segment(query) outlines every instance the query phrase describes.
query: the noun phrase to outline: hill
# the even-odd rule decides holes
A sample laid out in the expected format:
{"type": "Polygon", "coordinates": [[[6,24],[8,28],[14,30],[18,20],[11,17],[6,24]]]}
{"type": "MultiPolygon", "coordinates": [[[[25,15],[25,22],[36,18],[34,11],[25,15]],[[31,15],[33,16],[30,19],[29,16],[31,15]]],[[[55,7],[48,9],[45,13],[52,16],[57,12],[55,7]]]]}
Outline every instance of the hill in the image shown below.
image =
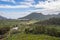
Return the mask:
{"type": "Polygon", "coordinates": [[[0,20],[1,20],[8,19],[0,15],[0,20]]]}
{"type": "Polygon", "coordinates": [[[60,14],[54,15],[56,14],[50,15],[45,15],[41,13],[38,13],[34,12],[24,17],[20,18],[17,19],[33,19],[44,20],[54,17],[60,17],[60,14]]]}
{"type": "Polygon", "coordinates": [[[47,25],[60,25],[60,18],[56,18],[54,17],[47,20],[41,21],[40,21],[34,24],[38,24],[47,25]]]}

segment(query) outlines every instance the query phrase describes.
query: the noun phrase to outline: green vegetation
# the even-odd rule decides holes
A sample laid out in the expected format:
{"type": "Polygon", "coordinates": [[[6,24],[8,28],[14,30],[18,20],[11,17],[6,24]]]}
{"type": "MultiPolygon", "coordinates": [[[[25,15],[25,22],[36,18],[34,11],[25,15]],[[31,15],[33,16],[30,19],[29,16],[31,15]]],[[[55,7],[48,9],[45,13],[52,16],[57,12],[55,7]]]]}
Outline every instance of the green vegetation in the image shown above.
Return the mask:
{"type": "Polygon", "coordinates": [[[7,39],[5,40],[60,40],[60,38],[56,37],[54,37],[42,34],[41,35],[39,34],[40,35],[31,34],[19,33],[17,34],[15,34],[10,37],[7,39]]]}
{"type": "Polygon", "coordinates": [[[27,20],[29,21],[23,20],[0,20],[0,34],[2,38],[0,39],[7,40],[60,40],[60,20],[59,22],[60,18],[50,18],[52,19],[42,21],[38,20],[27,20]],[[10,30],[10,29],[14,27],[14,25],[18,25],[19,29],[17,31],[13,30],[14,31],[10,30]]]}
{"type": "Polygon", "coordinates": [[[26,33],[39,34],[46,34],[52,36],[60,37],[60,30],[57,28],[60,28],[59,25],[60,27],[60,21],[59,23],[60,18],[51,18],[51,19],[39,22],[36,23],[29,26],[32,26],[32,29],[31,27],[26,29],[25,30],[26,33]]]}

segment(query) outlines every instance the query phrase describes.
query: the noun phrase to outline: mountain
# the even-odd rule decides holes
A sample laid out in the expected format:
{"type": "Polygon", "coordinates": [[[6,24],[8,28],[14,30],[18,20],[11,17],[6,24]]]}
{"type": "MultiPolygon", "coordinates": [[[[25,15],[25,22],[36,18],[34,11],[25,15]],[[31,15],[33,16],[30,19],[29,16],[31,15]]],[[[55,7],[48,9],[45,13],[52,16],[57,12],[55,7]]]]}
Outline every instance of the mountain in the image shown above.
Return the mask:
{"type": "Polygon", "coordinates": [[[41,13],[38,13],[34,12],[24,17],[20,18],[17,19],[33,19],[44,20],[54,17],[60,17],[60,14],[56,15],[55,14],[51,15],[45,15],[41,13]]]}
{"type": "Polygon", "coordinates": [[[58,18],[52,17],[54,18],[51,18],[47,20],[41,21],[34,23],[35,24],[46,25],[60,25],[60,18],[58,18]]]}
{"type": "Polygon", "coordinates": [[[8,19],[0,15],[0,20],[3,20],[8,19]]]}

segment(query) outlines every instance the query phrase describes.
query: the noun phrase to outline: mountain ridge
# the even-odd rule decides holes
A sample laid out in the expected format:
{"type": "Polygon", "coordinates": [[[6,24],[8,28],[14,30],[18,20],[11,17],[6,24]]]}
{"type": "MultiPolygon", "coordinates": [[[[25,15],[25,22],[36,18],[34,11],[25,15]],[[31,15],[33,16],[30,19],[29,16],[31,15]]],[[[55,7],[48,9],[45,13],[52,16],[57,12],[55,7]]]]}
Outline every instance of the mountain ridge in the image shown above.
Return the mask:
{"type": "Polygon", "coordinates": [[[54,17],[60,17],[60,13],[56,15],[57,14],[49,15],[45,15],[41,13],[34,12],[24,17],[20,18],[17,19],[33,19],[44,20],[54,17]]]}
{"type": "Polygon", "coordinates": [[[41,13],[34,12],[24,17],[20,18],[17,19],[33,19],[44,20],[54,17],[60,17],[60,13],[56,15],[57,14],[49,15],[45,15],[41,13]]]}
{"type": "Polygon", "coordinates": [[[7,18],[0,15],[0,20],[3,20],[7,19],[7,18]]]}

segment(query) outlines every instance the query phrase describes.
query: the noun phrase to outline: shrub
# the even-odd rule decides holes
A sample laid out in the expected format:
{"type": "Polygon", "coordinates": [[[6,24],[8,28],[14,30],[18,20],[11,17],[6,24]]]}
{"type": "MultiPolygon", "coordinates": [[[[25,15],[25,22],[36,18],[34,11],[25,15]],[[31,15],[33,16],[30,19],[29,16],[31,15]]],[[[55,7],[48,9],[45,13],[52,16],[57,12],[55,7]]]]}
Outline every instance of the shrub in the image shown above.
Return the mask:
{"type": "Polygon", "coordinates": [[[39,25],[35,26],[37,25],[33,26],[32,24],[32,28],[27,28],[25,29],[25,33],[29,33],[36,34],[46,34],[52,36],[60,37],[60,32],[57,32],[59,31],[55,28],[54,27],[50,28],[45,28],[47,27],[42,25],[38,26],[39,25]]]}
{"type": "Polygon", "coordinates": [[[0,28],[0,39],[1,39],[7,36],[6,34],[6,32],[7,34],[10,29],[10,27],[4,27],[0,28]]]}
{"type": "Polygon", "coordinates": [[[10,27],[3,27],[1,28],[0,29],[0,35],[4,35],[6,33],[10,30],[10,27]]]}
{"type": "Polygon", "coordinates": [[[41,34],[45,32],[45,27],[43,26],[38,26],[33,29],[33,33],[37,34],[41,34]]]}
{"type": "Polygon", "coordinates": [[[33,33],[33,29],[29,28],[26,28],[25,31],[25,33],[33,33]]]}

